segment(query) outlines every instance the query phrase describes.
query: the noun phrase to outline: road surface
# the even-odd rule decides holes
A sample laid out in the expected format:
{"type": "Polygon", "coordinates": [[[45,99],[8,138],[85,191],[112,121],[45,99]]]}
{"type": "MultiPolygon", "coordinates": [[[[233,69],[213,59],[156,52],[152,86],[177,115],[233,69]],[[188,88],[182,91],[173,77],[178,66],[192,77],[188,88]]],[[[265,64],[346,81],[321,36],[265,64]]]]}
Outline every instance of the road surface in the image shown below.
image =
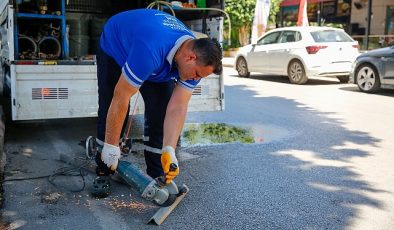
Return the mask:
{"type": "MultiPolygon", "coordinates": [[[[187,123],[225,123],[253,129],[257,144],[232,143],[228,144],[189,146],[181,148],[180,159],[181,175],[176,179],[192,188],[188,195],[161,227],[167,229],[391,229],[394,224],[394,138],[394,91],[387,91],[374,95],[360,93],[355,85],[340,84],[334,79],[313,79],[306,85],[291,85],[285,77],[254,75],[249,79],[239,78],[233,70],[225,68],[225,88],[226,112],[190,113],[187,123]]],[[[54,186],[48,182],[47,178],[4,182],[4,205],[1,211],[3,220],[13,229],[115,229],[157,229],[157,227],[145,224],[158,208],[139,197],[137,191],[124,185],[113,182],[113,194],[105,199],[94,199],[89,194],[89,186],[94,177],[93,172],[83,177],[87,186],[82,192],[70,192],[69,190],[82,188],[83,182],[80,176],[57,177],[54,186]]],[[[7,126],[5,150],[7,155],[5,179],[51,175],[54,170],[67,166],[58,159],[61,154],[78,158],[83,157],[83,148],[77,145],[80,140],[95,133],[94,119],[68,119],[28,124],[24,123],[7,126]]],[[[134,162],[143,169],[144,163],[140,153],[132,156],[134,162]]]]}

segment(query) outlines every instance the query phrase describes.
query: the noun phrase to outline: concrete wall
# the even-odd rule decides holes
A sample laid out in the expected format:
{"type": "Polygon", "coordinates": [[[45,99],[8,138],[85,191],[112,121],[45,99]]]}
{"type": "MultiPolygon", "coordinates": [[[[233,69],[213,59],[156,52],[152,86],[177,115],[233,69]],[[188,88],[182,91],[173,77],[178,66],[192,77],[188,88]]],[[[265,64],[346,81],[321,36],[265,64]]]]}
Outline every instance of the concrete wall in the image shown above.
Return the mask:
{"type": "MultiPolygon", "coordinates": [[[[385,31],[386,24],[387,10],[387,6],[394,6],[394,0],[372,0],[372,10],[373,16],[371,22],[371,35],[383,35],[385,31]]],[[[353,0],[352,6],[351,19],[351,23],[359,23],[359,27],[367,28],[367,24],[366,20],[368,9],[368,0],[353,0]],[[360,9],[356,9],[354,3],[360,3],[363,7],[360,9]]]]}

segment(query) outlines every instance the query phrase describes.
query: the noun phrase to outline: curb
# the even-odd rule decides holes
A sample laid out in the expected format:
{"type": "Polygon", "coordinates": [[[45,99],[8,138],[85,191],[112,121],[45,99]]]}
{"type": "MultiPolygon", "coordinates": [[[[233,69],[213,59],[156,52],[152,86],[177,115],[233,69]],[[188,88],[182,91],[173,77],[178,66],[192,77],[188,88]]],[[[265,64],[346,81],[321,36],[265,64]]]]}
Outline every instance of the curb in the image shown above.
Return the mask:
{"type": "Polygon", "coordinates": [[[223,57],[222,60],[222,66],[225,67],[233,67],[234,65],[234,61],[235,61],[234,57],[223,57]]]}

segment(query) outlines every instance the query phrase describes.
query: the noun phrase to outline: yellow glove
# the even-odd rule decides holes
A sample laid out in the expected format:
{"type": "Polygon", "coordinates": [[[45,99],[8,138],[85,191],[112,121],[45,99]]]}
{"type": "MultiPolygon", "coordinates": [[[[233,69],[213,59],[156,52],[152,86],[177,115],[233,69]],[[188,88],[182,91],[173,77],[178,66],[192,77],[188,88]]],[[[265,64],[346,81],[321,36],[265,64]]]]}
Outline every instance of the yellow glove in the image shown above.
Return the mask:
{"type": "Polygon", "coordinates": [[[175,151],[173,147],[169,146],[167,146],[162,149],[161,162],[165,177],[165,183],[168,184],[179,174],[179,170],[178,161],[175,155],[175,151]]]}

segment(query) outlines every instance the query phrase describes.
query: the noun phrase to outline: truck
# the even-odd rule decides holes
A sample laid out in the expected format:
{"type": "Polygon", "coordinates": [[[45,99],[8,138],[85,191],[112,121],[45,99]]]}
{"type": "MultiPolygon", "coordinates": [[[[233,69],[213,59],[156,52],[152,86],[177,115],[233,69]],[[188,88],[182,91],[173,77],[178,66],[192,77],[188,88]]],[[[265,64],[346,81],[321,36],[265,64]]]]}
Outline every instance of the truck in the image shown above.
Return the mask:
{"type": "MultiPolygon", "coordinates": [[[[214,38],[223,43],[224,0],[198,0],[198,4],[193,1],[177,1],[169,2],[149,0],[120,0],[116,1],[100,0],[0,0],[0,91],[4,111],[12,121],[30,121],[52,119],[93,117],[97,116],[98,102],[96,53],[98,48],[101,31],[107,19],[113,15],[122,11],[141,8],[156,8],[174,15],[183,22],[199,36],[208,36],[214,38]]],[[[224,98],[223,76],[213,74],[207,78],[203,78],[195,89],[189,105],[189,111],[220,111],[225,109],[224,98]]],[[[143,113],[144,109],[142,97],[135,96],[130,99],[130,105],[136,109],[129,110],[138,114],[143,113]]]]}

